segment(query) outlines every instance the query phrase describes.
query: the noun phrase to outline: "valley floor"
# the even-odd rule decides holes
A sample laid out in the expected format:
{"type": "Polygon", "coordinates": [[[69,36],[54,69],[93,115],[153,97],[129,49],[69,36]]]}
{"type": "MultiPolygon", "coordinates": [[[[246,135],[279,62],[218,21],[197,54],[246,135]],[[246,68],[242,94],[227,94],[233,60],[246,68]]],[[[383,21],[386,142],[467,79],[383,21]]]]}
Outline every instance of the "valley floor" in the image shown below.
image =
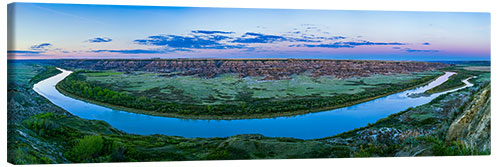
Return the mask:
{"type": "Polygon", "coordinates": [[[115,129],[103,121],[87,120],[74,116],[54,105],[46,99],[35,93],[25,78],[32,78],[39,74],[43,76],[44,67],[33,68],[30,66],[16,76],[9,76],[9,81],[17,81],[13,84],[9,83],[8,92],[8,162],[16,164],[106,162],[163,161],[226,159],[267,159],[353,157],[376,157],[450,155],[490,155],[490,86],[489,75],[472,79],[475,86],[440,96],[430,103],[403,111],[380,120],[373,124],[334,136],[320,139],[304,140],[289,138],[266,137],[258,134],[239,135],[225,138],[188,138],[159,135],[151,135],[147,136],[128,134],[115,129]]]}
{"type": "Polygon", "coordinates": [[[282,116],[291,116],[334,109],[353,105],[424,85],[439,77],[444,72],[438,71],[431,71],[406,74],[376,75],[365,77],[342,79],[327,77],[311,77],[307,73],[294,76],[288,80],[261,81],[254,77],[242,78],[232,75],[224,75],[209,79],[192,76],[163,77],[162,74],[138,72],[127,74],[116,72],[83,71],[79,70],[71,74],[57,84],[57,89],[67,96],[116,109],[137,113],[158,116],[194,119],[234,119],[267,118],[282,116]]]}

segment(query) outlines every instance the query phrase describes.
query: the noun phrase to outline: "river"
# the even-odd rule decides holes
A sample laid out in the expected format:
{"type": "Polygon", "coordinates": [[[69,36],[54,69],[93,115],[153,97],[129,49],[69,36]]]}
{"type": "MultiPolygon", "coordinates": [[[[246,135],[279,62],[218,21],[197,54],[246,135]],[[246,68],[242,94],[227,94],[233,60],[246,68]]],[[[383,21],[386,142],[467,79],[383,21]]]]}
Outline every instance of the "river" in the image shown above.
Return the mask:
{"type": "Polygon", "coordinates": [[[288,117],[280,117],[260,119],[224,120],[202,120],[186,119],[163,117],[132,113],[113,109],[72,98],[64,95],[55,89],[55,85],[71,73],[71,71],[60,69],[62,73],[44,80],[34,85],[33,89],[56,105],[81,118],[93,120],[103,120],[118,129],[128,133],[144,135],[158,134],[187,137],[224,137],[242,134],[260,134],[271,137],[290,137],[304,139],[320,138],[335,135],[346,131],[365,126],[389,115],[395,113],[405,110],[410,107],[418,106],[429,102],[433,99],[442,94],[472,86],[472,84],[465,79],[466,86],[444,92],[433,94],[429,96],[410,96],[413,94],[418,94],[426,91],[445,82],[454,72],[447,72],[435,80],[424,86],[409,90],[393,94],[366,102],[350,106],[332,110],[288,117]]]}

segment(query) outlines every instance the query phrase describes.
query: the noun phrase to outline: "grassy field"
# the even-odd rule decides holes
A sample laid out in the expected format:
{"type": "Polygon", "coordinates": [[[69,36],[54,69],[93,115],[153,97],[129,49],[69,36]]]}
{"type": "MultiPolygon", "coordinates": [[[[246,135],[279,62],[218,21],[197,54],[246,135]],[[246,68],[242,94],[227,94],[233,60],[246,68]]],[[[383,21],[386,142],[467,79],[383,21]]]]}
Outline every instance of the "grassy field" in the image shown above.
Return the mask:
{"type": "Polygon", "coordinates": [[[369,77],[342,79],[333,78],[328,76],[316,77],[310,77],[308,73],[298,75],[294,75],[288,80],[262,80],[262,77],[250,77],[240,78],[235,74],[226,74],[213,78],[207,79],[194,76],[186,76],[164,77],[163,74],[140,72],[129,74],[114,72],[85,73],[87,80],[96,83],[112,90],[126,92],[130,94],[182,103],[220,104],[223,103],[234,103],[239,101],[239,96],[244,92],[249,92],[252,98],[259,99],[272,99],[317,96],[327,97],[342,94],[354,94],[363,92],[368,88],[373,88],[380,84],[396,84],[408,82],[412,80],[427,76],[439,74],[441,72],[435,71],[407,74],[385,75],[373,75],[369,77]]]}
{"type": "Polygon", "coordinates": [[[469,66],[462,68],[466,70],[477,71],[483,71],[488,72],[492,69],[491,68],[490,66],[469,66]]]}
{"type": "Polygon", "coordinates": [[[42,66],[30,63],[25,63],[15,62],[13,63],[8,63],[8,70],[7,74],[8,78],[8,84],[28,85],[30,80],[35,76],[41,71],[45,68],[42,66]]]}

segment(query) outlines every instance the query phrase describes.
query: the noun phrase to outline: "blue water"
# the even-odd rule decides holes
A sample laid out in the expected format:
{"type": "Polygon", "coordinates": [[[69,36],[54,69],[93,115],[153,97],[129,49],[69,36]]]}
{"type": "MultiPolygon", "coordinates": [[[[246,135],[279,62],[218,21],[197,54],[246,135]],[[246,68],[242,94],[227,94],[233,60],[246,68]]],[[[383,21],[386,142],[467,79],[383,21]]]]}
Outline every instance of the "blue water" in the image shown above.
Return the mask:
{"type": "MultiPolygon", "coordinates": [[[[408,97],[408,95],[415,93],[421,93],[444,82],[455,73],[449,72],[425,86],[391,95],[355,105],[328,111],[307,114],[289,117],[281,117],[261,119],[225,120],[199,120],[172,118],[153,116],[132,113],[108,108],[68,97],[62,94],[55,89],[55,85],[72,72],[60,69],[64,72],[35,84],[33,89],[56,105],[81,118],[95,120],[102,120],[107,122],[116,128],[129,133],[144,135],[157,134],[188,137],[225,137],[240,134],[260,134],[271,137],[291,137],[305,139],[320,138],[330,136],[367,125],[387,116],[408,109],[406,108],[413,107],[427,103],[441,94],[458,90],[457,89],[435,94],[425,97],[421,96],[416,98],[408,97]]],[[[473,86],[464,79],[465,87],[473,86]]]]}

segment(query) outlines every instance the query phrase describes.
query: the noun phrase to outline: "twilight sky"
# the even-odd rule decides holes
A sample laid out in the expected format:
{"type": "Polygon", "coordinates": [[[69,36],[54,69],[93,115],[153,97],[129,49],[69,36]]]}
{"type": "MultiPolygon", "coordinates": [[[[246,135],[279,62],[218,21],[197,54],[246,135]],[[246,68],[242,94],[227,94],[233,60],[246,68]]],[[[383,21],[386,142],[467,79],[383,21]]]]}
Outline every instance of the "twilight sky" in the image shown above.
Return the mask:
{"type": "Polygon", "coordinates": [[[299,10],[211,8],[130,6],[88,5],[25,3],[16,3],[8,5],[8,31],[9,35],[8,58],[13,59],[104,58],[301,58],[346,59],[399,60],[490,60],[490,13],[415,12],[361,11],[331,10],[299,10]]]}

